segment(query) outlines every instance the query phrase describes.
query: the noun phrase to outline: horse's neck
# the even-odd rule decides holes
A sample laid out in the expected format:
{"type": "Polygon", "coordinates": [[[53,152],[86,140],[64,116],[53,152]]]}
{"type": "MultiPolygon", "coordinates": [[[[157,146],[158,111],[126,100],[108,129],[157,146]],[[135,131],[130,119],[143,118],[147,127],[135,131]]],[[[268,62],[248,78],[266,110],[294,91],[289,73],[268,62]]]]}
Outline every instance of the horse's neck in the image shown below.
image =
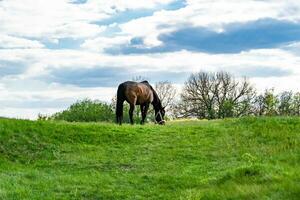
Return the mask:
{"type": "Polygon", "coordinates": [[[161,102],[157,94],[154,90],[152,90],[153,92],[153,98],[154,98],[152,103],[155,110],[160,110],[162,106],[161,103],[161,102]]]}

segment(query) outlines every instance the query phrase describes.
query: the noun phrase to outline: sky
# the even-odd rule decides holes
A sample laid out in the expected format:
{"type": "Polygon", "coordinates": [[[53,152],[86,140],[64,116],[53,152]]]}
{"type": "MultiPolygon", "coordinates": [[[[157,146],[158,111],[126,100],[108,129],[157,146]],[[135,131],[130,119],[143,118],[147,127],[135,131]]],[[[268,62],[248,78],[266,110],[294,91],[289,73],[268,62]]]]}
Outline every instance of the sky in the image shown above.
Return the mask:
{"type": "Polygon", "coordinates": [[[0,0],[0,116],[9,117],[35,119],[39,113],[51,114],[66,108],[77,100],[88,98],[109,102],[115,94],[118,84],[138,76],[146,77],[151,83],[168,80],[180,88],[192,73],[202,71],[215,72],[220,70],[229,72],[238,78],[246,76],[259,91],[274,87],[278,92],[286,90],[300,91],[300,4],[299,0],[195,0],[47,0],[0,0]]]}

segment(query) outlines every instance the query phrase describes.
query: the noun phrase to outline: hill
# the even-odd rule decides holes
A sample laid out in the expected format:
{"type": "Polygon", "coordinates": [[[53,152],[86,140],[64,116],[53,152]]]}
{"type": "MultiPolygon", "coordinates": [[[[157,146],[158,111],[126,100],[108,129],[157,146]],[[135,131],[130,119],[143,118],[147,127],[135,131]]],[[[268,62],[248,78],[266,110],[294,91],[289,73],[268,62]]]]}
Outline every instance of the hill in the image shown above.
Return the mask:
{"type": "Polygon", "coordinates": [[[298,199],[300,195],[300,118],[277,117],[279,118],[248,118],[206,121],[184,121],[170,122],[166,126],[148,125],[143,126],[137,125],[132,126],[128,125],[118,126],[113,124],[95,123],[72,123],[0,119],[0,199],[298,199]]]}

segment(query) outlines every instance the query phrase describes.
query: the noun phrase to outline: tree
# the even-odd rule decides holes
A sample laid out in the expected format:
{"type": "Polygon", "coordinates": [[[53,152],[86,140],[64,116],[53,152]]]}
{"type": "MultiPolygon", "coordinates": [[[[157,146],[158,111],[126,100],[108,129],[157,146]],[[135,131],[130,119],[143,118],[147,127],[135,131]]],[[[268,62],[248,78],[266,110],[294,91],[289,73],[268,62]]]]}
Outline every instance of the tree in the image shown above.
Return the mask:
{"type": "Polygon", "coordinates": [[[299,116],[300,116],[300,92],[297,92],[293,97],[292,103],[293,113],[294,115],[299,116]]]}
{"type": "Polygon", "coordinates": [[[273,87],[272,89],[269,89],[265,90],[264,94],[259,95],[256,99],[255,101],[256,115],[265,115],[270,116],[277,115],[278,113],[278,107],[279,101],[277,95],[275,95],[273,87]]]}
{"type": "Polygon", "coordinates": [[[189,108],[190,109],[186,111],[190,114],[187,115],[194,116],[200,118],[207,118],[211,119],[215,118],[215,113],[213,107],[213,102],[215,97],[213,91],[214,87],[213,85],[214,81],[212,76],[209,74],[204,72],[200,72],[195,74],[191,74],[191,75],[186,83],[185,81],[185,83],[182,95],[181,93],[181,98],[184,103],[182,104],[186,105],[190,105],[189,106],[185,108],[189,108]],[[203,109],[202,114],[203,112],[203,115],[199,115],[199,108],[203,109]]]}
{"type": "Polygon", "coordinates": [[[236,81],[234,77],[230,74],[226,72],[209,73],[205,72],[197,72],[199,73],[192,74],[189,78],[185,83],[181,97],[182,102],[180,110],[184,111],[189,113],[184,115],[194,116],[200,118],[206,118],[210,119],[230,117],[238,117],[250,113],[252,101],[254,100],[255,95],[255,91],[246,78],[241,81],[236,81]],[[186,107],[182,107],[183,104],[186,107]]]}
{"type": "Polygon", "coordinates": [[[252,105],[255,98],[256,93],[254,88],[250,85],[249,81],[244,77],[240,82],[236,81],[234,77],[230,74],[226,72],[217,72],[215,75],[215,80],[216,84],[215,85],[214,92],[216,97],[216,101],[218,118],[233,117],[238,117],[251,114],[252,110],[252,105]]]}
{"type": "Polygon", "coordinates": [[[255,98],[254,109],[254,113],[259,116],[265,115],[264,114],[265,110],[264,101],[264,95],[261,94],[259,95],[255,98]]]}
{"type": "Polygon", "coordinates": [[[293,95],[292,91],[286,91],[282,92],[279,96],[279,104],[278,111],[280,115],[293,115],[293,95]]]}
{"type": "Polygon", "coordinates": [[[167,114],[167,115],[171,115],[173,112],[173,110],[175,105],[175,101],[176,93],[177,93],[176,89],[172,84],[171,82],[167,81],[161,81],[156,83],[154,88],[158,95],[162,103],[162,106],[165,107],[167,114]]]}
{"type": "Polygon", "coordinates": [[[50,119],[57,120],[61,120],[73,122],[94,122],[105,121],[110,122],[114,120],[114,114],[112,109],[110,105],[106,103],[97,100],[93,101],[89,99],[83,99],[85,100],[78,101],[65,110],[61,112],[56,113],[49,118],[50,119]]]}
{"type": "Polygon", "coordinates": [[[198,104],[191,104],[189,100],[184,99],[185,97],[182,92],[181,97],[181,101],[180,101],[176,104],[175,105],[173,110],[173,114],[175,118],[195,118],[204,119],[206,115],[204,105],[199,102],[198,104]]]}

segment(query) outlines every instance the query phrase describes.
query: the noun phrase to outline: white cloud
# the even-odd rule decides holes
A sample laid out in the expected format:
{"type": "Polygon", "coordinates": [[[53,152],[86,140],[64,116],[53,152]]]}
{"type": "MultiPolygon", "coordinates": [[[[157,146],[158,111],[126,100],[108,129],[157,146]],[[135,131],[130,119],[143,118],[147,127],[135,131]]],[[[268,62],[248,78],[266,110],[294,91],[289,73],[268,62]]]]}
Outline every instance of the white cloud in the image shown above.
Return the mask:
{"type": "Polygon", "coordinates": [[[97,37],[93,39],[87,39],[81,46],[82,48],[90,51],[99,52],[103,53],[104,52],[106,48],[116,47],[116,46],[124,44],[129,44],[131,38],[128,36],[118,36],[114,37],[110,37],[112,38],[104,37],[97,37]]]}
{"type": "Polygon", "coordinates": [[[118,12],[128,9],[152,8],[158,5],[171,2],[171,0],[165,0],[161,1],[155,0],[127,1],[116,0],[114,1],[107,1],[91,0],[84,4],[72,4],[70,0],[53,0],[49,1],[41,0],[7,0],[3,1],[0,1],[0,33],[15,36],[24,37],[30,37],[48,39],[53,39],[65,37],[79,38],[84,37],[92,37],[102,32],[103,28],[92,23],[107,18],[118,12]]]}
{"type": "Polygon", "coordinates": [[[214,0],[210,1],[198,0],[187,0],[187,6],[178,10],[170,11],[163,10],[155,12],[152,16],[145,17],[133,20],[120,25],[122,33],[135,37],[145,37],[145,44],[149,47],[157,46],[161,44],[158,38],[160,34],[173,31],[184,25],[206,27],[219,32],[225,24],[232,23],[239,23],[257,20],[259,19],[270,18],[282,20],[300,21],[300,9],[300,5],[298,0],[280,1],[275,0],[265,1],[248,0],[243,1],[233,0],[214,0]]]}
{"type": "Polygon", "coordinates": [[[97,67],[105,67],[118,68],[122,67],[131,71],[153,71],[188,72],[198,71],[202,69],[214,71],[226,68],[227,69],[233,72],[237,69],[243,68],[256,67],[274,68],[288,70],[295,74],[300,73],[298,66],[300,62],[300,57],[289,51],[278,49],[266,49],[254,50],[238,53],[240,54],[209,54],[205,53],[184,51],[165,53],[148,54],[128,55],[119,55],[117,56],[78,50],[59,50],[37,49],[27,49],[21,50],[17,49],[9,50],[0,50],[0,56],[3,61],[8,60],[12,61],[13,60],[22,64],[24,61],[29,66],[27,71],[21,76],[24,78],[32,78],[47,74],[49,69],[61,69],[65,68],[80,69],[87,69],[97,67]]]}
{"type": "Polygon", "coordinates": [[[70,37],[79,37],[86,36],[86,29],[91,31],[89,35],[94,35],[101,31],[100,26],[98,31],[94,24],[89,24],[90,21],[102,19],[108,16],[108,15],[102,12],[98,13],[92,12],[88,9],[83,8],[79,5],[71,4],[66,0],[53,0],[49,1],[39,0],[9,0],[9,1],[0,1],[0,10],[1,8],[0,17],[1,21],[0,26],[0,32],[10,35],[23,37],[48,38],[55,38],[63,36],[61,31],[69,30],[68,32],[70,37]],[[79,25],[84,25],[82,30],[79,25]]]}
{"type": "Polygon", "coordinates": [[[138,0],[140,1],[132,0],[125,0],[127,1],[121,0],[99,1],[100,0],[89,0],[85,5],[85,6],[100,9],[106,8],[108,10],[110,9],[118,11],[123,11],[129,9],[142,9],[149,8],[147,9],[153,8],[157,7],[156,6],[170,3],[175,0],[138,0]]]}
{"type": "Polygon", "coordinates": [[[274,88],[276,93],[279,93],[285,91],[290,91],[299,92],[300,90],[299,79],[300,81],[300,75],[298,74],[296,75],[289,76],[283,77],[258,77],[249,79],[251,80],[251,81],[258,90],[259,92],[263,92],[265,89],[269,89],[274,88]]]}
{"type": "Polygon", "coordinates": [[[0,34],[0,48],[13,48],[43,48],[44,46],[43,44],[38,41],[34,40],[30,40],[22,38],[14,37],[6,35],[4,35],[0,34]]]}

